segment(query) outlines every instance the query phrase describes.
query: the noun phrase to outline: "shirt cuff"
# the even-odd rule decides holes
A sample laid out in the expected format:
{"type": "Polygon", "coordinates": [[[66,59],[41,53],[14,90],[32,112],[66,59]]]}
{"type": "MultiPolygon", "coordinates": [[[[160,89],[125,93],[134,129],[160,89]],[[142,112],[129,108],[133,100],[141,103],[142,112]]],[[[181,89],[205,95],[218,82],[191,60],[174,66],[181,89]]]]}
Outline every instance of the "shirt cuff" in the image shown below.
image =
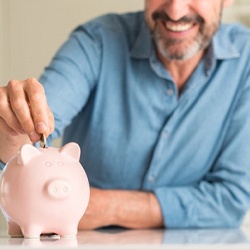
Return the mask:
{"type": "Polygon", "coordinates": [[[6,164],[4,163],[0,160],[0,171],[2,171],[6,164]]]}

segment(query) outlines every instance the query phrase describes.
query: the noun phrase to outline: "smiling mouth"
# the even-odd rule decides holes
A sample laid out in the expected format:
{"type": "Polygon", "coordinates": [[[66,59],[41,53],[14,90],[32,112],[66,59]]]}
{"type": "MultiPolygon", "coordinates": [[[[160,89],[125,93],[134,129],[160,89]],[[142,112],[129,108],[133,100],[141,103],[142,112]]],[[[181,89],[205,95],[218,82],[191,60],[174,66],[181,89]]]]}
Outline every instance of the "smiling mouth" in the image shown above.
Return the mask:
{"type": "Polygon", "coordinates": [[[171,31],[176,32],[183,32],[187,31],[192,28],[195,24],[193,23],[178,23],[168,22],[164,22],[164,24],[165,28],[171,31]]]}
{"type": "Polygon", "coordinates": [[[152,15],[152,19],[156,22],[158,21],[162,23],[163,27],[172,32],[183,32],[187,31],[191,29],[198,24],[202,24],[203,23],[203,19],[200,16],[196,15],[188,15],[184,16],[178,20],[173,20],[168,14],[163,11],[155,11],[152,15]]]}

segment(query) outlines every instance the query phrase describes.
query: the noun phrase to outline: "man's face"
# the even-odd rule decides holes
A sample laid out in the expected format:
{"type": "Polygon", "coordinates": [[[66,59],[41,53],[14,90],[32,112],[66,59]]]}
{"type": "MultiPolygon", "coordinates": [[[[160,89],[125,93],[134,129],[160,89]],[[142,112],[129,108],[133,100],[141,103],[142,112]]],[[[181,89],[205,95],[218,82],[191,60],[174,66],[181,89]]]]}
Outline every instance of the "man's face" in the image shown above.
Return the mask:
{"type": "Polygon", "coordinates": [[[159,53],[165,58],[169,60],[182,60],[189,59],[208,46],[214,34],[217,30],[220,24],[223,5],[223,0],[145,0],[145,18],[150,29],[153,38],[156,44],[159,53]]]}

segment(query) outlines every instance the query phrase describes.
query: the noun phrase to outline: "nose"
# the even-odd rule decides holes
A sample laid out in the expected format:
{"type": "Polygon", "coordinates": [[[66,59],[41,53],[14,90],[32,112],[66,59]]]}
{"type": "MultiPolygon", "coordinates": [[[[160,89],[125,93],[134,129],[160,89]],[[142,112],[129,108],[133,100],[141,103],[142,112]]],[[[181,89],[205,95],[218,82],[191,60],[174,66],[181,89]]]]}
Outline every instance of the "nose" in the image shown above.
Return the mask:
{"type": "Polygon", "coordinates": [[[71,186],[67,181],[63,180],[54,180],[50,182],[49,182],[47,186],[47,191],[48,195],[52,198],[59,199],[64,199],[71,195],[71,186]]]}
{"type": "Polygon", "coordinates": [[[165,3],[164,9],[165,11],[168,15],[173,21],[177,21],[183,17],[188,14],[190,14],[190,0],[166,0],[165,3]]]}

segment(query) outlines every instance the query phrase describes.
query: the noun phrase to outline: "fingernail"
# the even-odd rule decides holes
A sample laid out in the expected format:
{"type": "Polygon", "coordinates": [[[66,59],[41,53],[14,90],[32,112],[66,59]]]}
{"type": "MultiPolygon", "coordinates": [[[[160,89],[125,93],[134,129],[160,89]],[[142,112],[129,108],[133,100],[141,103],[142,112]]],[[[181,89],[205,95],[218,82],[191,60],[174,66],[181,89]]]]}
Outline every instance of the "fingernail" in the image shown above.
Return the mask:
{"type": "Polygon", "coordinates": [[[31,132],[29,135],[30,139],[32,142],[36,142],[40,140],[41,135],[39,135],[35,132],[31,132]]]}
{"type": "Polygon", "coordinates": [[[41,133],[45,132],[47,129],[47,127],[45,123],[43,122],[39,122],[37,125],[36,130],[41,133]]]}

